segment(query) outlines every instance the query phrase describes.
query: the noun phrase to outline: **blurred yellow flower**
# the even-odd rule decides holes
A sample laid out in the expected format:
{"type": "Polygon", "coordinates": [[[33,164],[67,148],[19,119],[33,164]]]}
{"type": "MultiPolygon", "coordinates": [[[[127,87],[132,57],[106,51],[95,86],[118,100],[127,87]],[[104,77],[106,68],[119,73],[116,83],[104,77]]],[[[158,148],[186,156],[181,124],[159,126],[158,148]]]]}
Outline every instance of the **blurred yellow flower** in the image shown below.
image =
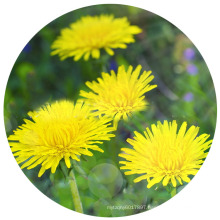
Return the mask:
{"type": "Polygon", "coordinates": [[[97,119],[96,117],[91,116],[89,107],[81,102],[75,104],[69,101],[64,100],[62,101],[58,101],[52,104],[48,104],[40,108],[38,111],[30,112],[27,114],[33,119],[29,120],[24,118],[24,124],[20,126],[8,139],[13,153],[18,163],[24,162],[21,168],[32,169],[41,163],[41,168],[38,175],[40,178],[47,169],[51,168],[51,172],[54,173],[61,159],[64,158],[66,166],[70,169],[71,165],[70,158],[79,161],[79,157],[81,154],[91,156],[93,155],[90,150],[103,151],[97,144],[102,144],[102,140],[108,140],[115,135],[108,133],[114,130],[109,125],[110,119],[104,118],[97,119]]]}
{"type": "Polygon", "coordinates": [[[182,125],[177,133],[177,125],[176,121],[169,122],[165,121],[163,124],[157,121],[157,125],[151,125],[151,131],[148,127],[144,132],[144,136],[137,132],[134,132],[135,136],[134,139],[127,139],[127,142],[133,146],[133,149],[127,148],[122,148],[122,153],[118,155],[126,159],[126,161],[120,161],[120,163],[125,165],[120,168],[130,170],[124,173],[127,175],[136,174],[143,174],[134,180],[135,183],[145,179],[149,182],[147,186],[149,188],[155,184],[161,182],[165,187],[170,181],[175,188],[177,185],[177,180],[182,186],[182,181],[189,182],[190,180],[189,175],[195,175],[198,171],[207,155],[207,151],[210,147],[212,140],[206,141],[210,135],[204,134],[197,136],[199,131],[199,127],[192,126],[186,131],[187,125],[186,121],[182,125]]]}
{"type": "Polygon", "coordinates": [[[128,71],[125,70],[124,66],[119,66],[117,76],[112,69],[111,74],[106,73],[102,72],[102,78],[97,78],[98,82],[86,82],[86,84],[92,91],[88,92],[81,90],[80,95],[86,99],[87,103],[89,103],[97,115],[105,115],[110,117],[114,119],[114,123],[117,127],[117,123],[122,117],[126,120],[132,113],[146,109],[147,105],[144,94],[149,91],[158,86],[148,84],[153,80],[154,76],[152,74],[150,77],[151,71],[144,71],[140,76],[140,72],[142,68],[140,64],[133,72],[133,67],[129,66],[128,71]]]}
{"type": "Polygon", "coordinates": [[[61,61],[69,57],[74,57],[75,62],[84,56],[84,60],[88,60],[90,55],[97,60],[100,56],[100,49],[104,49],[109,55],[113,55],[114,53],[112,49],[119,48],[126,48],[128,43],[132,43],[135,41],[133,35],[141,32],[142,31],[139,27],[131,25],[128,21],[126,17],[120,18],[116,18],[112,15],[102,15],[98,16],[87,16],[83,17],[79,20],[71,24],[69,28],[65,28],[61,30],[61,34],[53,43],[51,47],[53,51],[51,55],[59,54],[61,61]]]}

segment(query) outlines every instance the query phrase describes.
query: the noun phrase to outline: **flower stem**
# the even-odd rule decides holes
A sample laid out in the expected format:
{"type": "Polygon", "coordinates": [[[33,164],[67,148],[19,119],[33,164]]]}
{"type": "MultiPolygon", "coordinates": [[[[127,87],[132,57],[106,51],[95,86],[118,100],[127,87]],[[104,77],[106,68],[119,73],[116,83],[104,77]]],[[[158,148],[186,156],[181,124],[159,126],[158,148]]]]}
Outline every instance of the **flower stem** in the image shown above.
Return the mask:
{"type": "Polygon", "coordinates": [[[171,190],[170,195],[171,193],[171,198],[175,196],[177,192],[176,189],[176,187],[175,187],[171,190]]]}
{"type": "Polygon", "coordinates": [[[78,213],[83,213],[83,209],[79,194],[79,193],[76,181],[73,169],[71,169],[71,171],[69,173],[69,183],[72,195],[75,208],[75,211],[80,212],[78,213]]]}

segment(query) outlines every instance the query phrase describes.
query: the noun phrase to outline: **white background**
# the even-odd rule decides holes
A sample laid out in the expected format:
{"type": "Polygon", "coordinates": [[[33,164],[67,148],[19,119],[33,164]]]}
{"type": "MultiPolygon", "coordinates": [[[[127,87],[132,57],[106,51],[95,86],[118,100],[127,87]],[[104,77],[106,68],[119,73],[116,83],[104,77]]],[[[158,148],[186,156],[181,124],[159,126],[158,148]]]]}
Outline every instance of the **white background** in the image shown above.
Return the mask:
{"type": "MultiPolygon", "coordinates": [[[[1,139],[0,154],[0,198],[1,208],[0,215],[1,219],[11,219],[15,218],[19,220],[36,219],[88,219],[93,217],[76,213],[61,206],[53,202],[45,196],[27,180],[15,161],[9,148],[4,129],[3,116],[3,107],[4,93],[8,77],[15,61],[22,49],[30,39],[35,34],[44,26],[56,18],[72,10],[85,6],[93,4],[110,3],[117,3],[130,5],[140,7],[153,12],[165,18],[174,24],[184,32],[192,41],[202,54],[207,64],[212,75],[216,90],[218,101],[220,101],[220,70],[220,33],[219,28],[220,14],[217,0],[199,0],[201,1],[175,0],[137,0],[133,1],[129,0],[110,1],[102,0],[85,0],[81,1],[57,0],[40,0],[36,1],[24,0],[9,0],[5,1],[1,1],[0,12],[0,80],[0,123],[1,139]]],[[[154,209],[138,215],[127,217],[131,219],[140,218],[151,220],[160,219],[179,220],[184,219],[220,219],[219,205],[220,195],[220,152],[219,145],[219,125],[216,130],[215,138],[210,152],[203,166],[191,183],[179,194],[172,199],[160,206],[154,209]]]]}

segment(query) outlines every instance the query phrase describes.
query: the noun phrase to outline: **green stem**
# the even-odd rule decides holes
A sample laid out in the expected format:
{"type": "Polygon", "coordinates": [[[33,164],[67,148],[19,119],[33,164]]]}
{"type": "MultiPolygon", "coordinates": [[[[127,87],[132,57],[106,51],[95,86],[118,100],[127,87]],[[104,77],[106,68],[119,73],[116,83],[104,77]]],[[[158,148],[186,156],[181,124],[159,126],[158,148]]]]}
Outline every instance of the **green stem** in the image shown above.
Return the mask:
{"type": "Polygon", "coordinates": [[[176,189],[176,187],[175,187],[171,190],[170,195],[171,193],[171,198],[175,196],[177,192],[176,189]]]}
{"type": "Polygon", "coordinates": [[[83,213],[83,209],[79,194],[79,193],[76,181],[73,169],[71,169],[71,171],[69,173],[69,183],[72,195],[75,208],[75,211],[80,212],[78,213],[83,213]]]}

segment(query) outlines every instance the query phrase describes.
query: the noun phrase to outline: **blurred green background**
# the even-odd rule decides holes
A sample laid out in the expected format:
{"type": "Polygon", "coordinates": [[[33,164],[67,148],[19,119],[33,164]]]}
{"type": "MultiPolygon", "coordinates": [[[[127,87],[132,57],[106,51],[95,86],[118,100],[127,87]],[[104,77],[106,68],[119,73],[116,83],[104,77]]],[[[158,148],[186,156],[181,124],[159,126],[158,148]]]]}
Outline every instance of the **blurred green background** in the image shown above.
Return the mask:
{"type": "MultiPolygon", "coordinates": [[[[154,77],[153,83],[159,86],[145,95],[150,105],[147,111],[137,114],[127,122],[120,121],[115,138],[101,146],[105,153],[95,152],[93,157],[85,157],[79,162],[75,172],[83,207],[86,214],[98,216],[124,216],[146,211],[161,204],[170,198],[170,194],[159,184],[150,189],[146,189],[146,181],[134,184],[132,180],[138,176],[126,176],[119,170],[118,155],[121,147],[128,146],[126,139],[133,136],[133,131],[142,131],[149,125],[158,121],[175,119],[179,124],[186,120],[189,125],[198,125],[201,133],[209,133],[213,139],[216,121],[216,98],[213,83],[208,69],[201,55],[190,40],[176,27],[164,19],[147,11],[129,6],[113,5],[100,5],[83,8],[66,14],[53,21],[43,28],[29,41],[20,54],[13,67],[6,89],[4,107],[5,124],[7,135],[11,135],[13,130],[23,123],[22,119],[27,117],[27,112],[35,109],[47,102],[51,102],[60,99],[76,100],[79,96],[80,89],[87,89],[84,84],[87,81],[95,80],[103,70],[103,62],[107,72],[112,69],[116,70],[119,65],[134,66],[141,64],[144,70],[152,70],[154,77]],[[90,60],[86,63],[83,59],[75,63],[71,58],[61,61],[58,56],[50,56],[50,47],[62,28],[68,27],[70,23],[75,22],[83,15],[114,14],[116,18],[126,16],[132,25],[137,25],[143,29],[142,33],[136,36],[136,42],[129,45],[127,49],[116,49],[114,56],[110,57],[103,52],[102,60],[90,60]],[[120,207],[121,209],[108,207],[120,207]]],[[[37,188],[54,201],[70,209],[74,209],[68,184],[59,168],[53,176],[48,170],[41,178],[36,177],[40,167],[31,170],[23,169],[24,173],[37,188]]],[[[177,187],[179,191],[186,185],[177,187]]]]}

